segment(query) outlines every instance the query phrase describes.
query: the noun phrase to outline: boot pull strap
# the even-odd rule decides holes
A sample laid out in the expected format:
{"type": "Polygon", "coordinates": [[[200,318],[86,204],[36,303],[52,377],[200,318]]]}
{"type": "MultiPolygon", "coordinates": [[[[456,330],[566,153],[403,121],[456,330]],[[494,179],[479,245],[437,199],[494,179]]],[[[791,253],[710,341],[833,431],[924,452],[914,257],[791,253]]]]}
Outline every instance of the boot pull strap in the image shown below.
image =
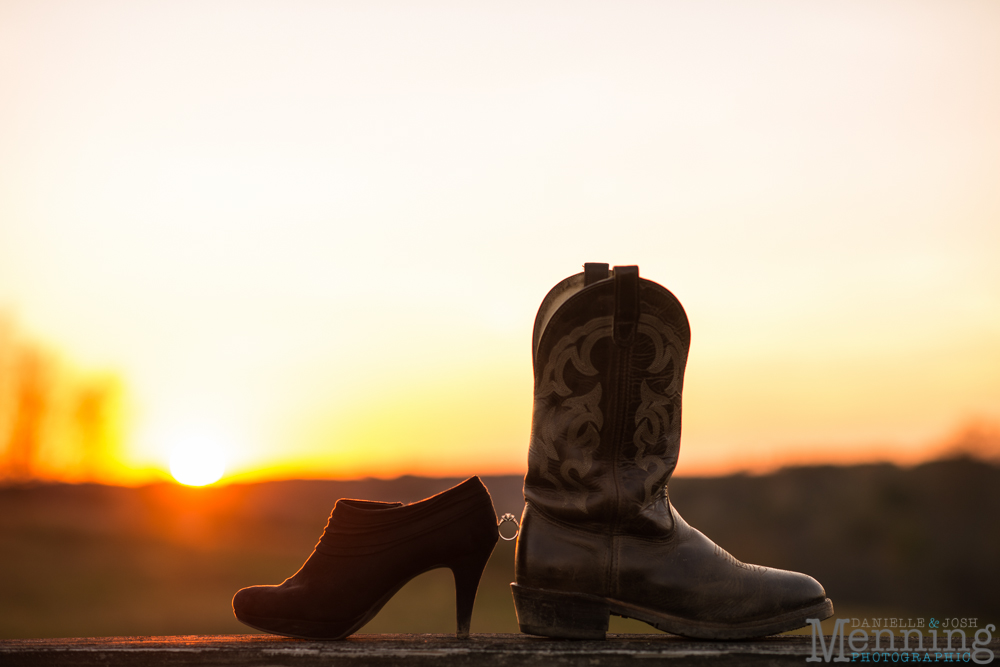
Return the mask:
{"type": "Polygon", "coordinates": [[[622,346],[628,346],[633,342],[639,318],[639,275],[638,266],[614,266],[615,300],[613,330],[613,338],[615,343],[622,346]]]}
{"type": "Polygon", "coordinates": [[[605,263],[584,263],[584,286],[588,286],[595,282],[609,278],[609,264],[605,263]]]}

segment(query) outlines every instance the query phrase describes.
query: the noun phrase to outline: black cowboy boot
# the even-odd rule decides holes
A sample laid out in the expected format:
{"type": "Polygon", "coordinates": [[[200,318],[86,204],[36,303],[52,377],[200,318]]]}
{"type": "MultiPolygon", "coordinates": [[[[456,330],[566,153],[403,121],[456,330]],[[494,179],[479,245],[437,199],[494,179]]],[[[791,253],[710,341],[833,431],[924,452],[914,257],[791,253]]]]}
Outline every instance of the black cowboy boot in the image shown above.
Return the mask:
{"type": "Polygon", "coordinates": [[[242,623],[267,632],[294,637],[317,639],[342,639],[365,625],[402,586],[419,574],[435,568],[451,568],[456,588],[457,636],[468,638],[473,607],[480,578],[498,539],[496,517],[490,494],[477,476],[451,489],[411,504],[342,499],[336,503],[322,537],[309,558],[296,574],[276,586],[254,586],[238,591],[233,600],[234,613],[242,623]]]}
{"type": "Polygon", "coordinates": [[[681,427],[681,393],[691,330],[680,302],[661,285],[639,278],[638,267],[586,264],[585,271],[556,284],[543,301],[535,321],[533,343],[535,390],[533,423],[524,488],[525,506],[516,548],[516,581],[512,586],[520,628],[525,633],[564,638],[605,638],[610,613],[642,620],[664,631],[695,638],[730,639],[764,636],[805,626],[807,618],[828,618],[834,610],[821,585],[808,575],[742,563],[686,523],[669,501],[666,487],[678,459],[681,427]]]}

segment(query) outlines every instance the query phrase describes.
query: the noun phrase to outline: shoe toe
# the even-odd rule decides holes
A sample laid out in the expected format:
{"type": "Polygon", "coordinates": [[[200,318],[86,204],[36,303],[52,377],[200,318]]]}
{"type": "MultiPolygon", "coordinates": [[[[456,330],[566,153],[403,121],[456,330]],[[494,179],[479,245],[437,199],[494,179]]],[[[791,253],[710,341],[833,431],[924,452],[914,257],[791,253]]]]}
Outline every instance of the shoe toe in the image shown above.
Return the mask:
{"type": "Polygon", "coordinates": [[[272,588],[268,586],[254,586],[240,589],[234,596],[232,603],[234,613],[238,619],[242,619],[246,617],[257,616],[261,615],[262,598],[266,596],[265,589],[272,588]]]}

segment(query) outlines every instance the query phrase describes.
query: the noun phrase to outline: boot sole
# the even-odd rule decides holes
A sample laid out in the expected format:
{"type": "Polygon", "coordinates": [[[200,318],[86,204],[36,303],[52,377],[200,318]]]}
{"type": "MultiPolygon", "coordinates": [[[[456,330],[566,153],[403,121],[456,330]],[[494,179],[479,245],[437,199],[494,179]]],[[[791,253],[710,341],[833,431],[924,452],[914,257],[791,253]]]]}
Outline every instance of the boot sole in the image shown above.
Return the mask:
{"type": "Polygon", "coordinates": [[[511,584],[520,629],[522,633],[556,638],[577,639],[605,639],[608,628],[609,616],[613,614],[642,621],[664,632],[696,639],[746,639],[776,634],[804,627],[809,619],[826,619],[834,614],[833,604],[828,598],[818,603],[771,617],[738,623],[715,623],[688,619],[659,612],[632,604],[594,595],[537,589],[511,584]]]}

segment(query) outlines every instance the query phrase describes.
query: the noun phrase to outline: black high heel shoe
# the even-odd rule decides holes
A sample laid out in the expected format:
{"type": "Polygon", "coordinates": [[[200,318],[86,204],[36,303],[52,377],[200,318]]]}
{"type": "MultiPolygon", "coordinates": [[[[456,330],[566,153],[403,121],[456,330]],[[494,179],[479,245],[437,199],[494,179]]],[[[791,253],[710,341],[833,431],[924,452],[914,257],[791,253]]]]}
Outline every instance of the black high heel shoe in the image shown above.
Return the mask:
{"type": "Polygon", "coordinates": [[[401,587],[421,573],[441,567],[452,569],[456,588],[457,637],[467,639],[477,587],[498,538],[496,516],[490,495],[478,477],[473,477],[447,491],[411,504],[344,499],[337,500],[319,544],[297,573],[277,586],[254,586],[237,591],[232,603],[236,618],[248,626],[271,633],[307,639],[341,639],[355,632],[368,622],[401,587]]]}

